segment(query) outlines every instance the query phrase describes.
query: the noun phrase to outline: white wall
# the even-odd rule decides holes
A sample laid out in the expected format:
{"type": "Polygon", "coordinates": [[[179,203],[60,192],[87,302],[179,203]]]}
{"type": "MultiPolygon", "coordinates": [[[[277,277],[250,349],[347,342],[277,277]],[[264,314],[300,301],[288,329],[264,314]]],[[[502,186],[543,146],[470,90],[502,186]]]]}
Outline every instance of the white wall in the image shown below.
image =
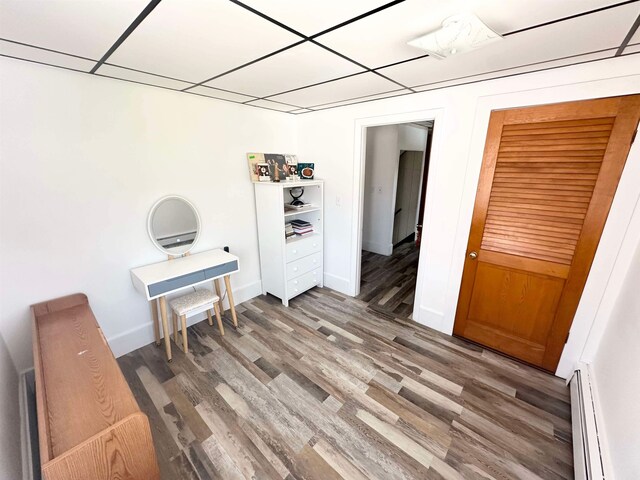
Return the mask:
{"type": "Polygon", "coordinates": [[[362,246],[364,250],[384,255],[391,255],[393,248],[393,234],[399,160],[400,151],[412,150],[424,151],[427,137],[427,130],[409,125],[388,125],[379,127],[372,127],[367,130],[366,143],[366,165],[364,195],[362,236],[362,246]]]}
{"type": "Polygon", "coordinates": [[[597,387],[600,412],[604,425],[598,424],[599,429],[603,427],[614,477],[618,480],[635,479],[640,473],[640,400],[640,298],[638,289],[640,285],[640,245],[639,243],[625,279],[622,290],[616,301],[615,306],[592,365],[592,369],[597,387]]]}
{"type": "MultiPolygon", "coordinates": [[[[489,116],[493,109],[638,93],[640,82],[640,56],[630,56],[535,73],[437,90],[307,114],[299,116],[299,155],[316,163],[317,177],[326,179],[325,285],[351,294],[357,289],[358,221],[361,199],[354,187],[360,183],[360,155],[364,128],[368,126],[400,123],[438,117],[435,127],[427,193],[424,237],[421,253],[414,319],[447,333],[452,332],[465,253],[489,116]]],[[[611,269],[610,257],[616,255],[640,189],[637,179],[640,166],[640,154],[635,146],[623,175],[592,269],[571,333],[557,373],[565,377],[580,357],[599,302],[604,292],[611,269]]]]}
{"type": "Polygon", "coordinates": [[[168,194],[181,194],[193,202],[201,216],[204,230],[194,252],[226,245],[241,258],[241,272],[231,277],[237,303],[261,292],[253,189],[247,168],[246,151],[297,151],[295,116],[110,79],[95,77],[4,58],[0,59],[0,239],[0,330],[19,371],[31,366],[29,304],[76,292],[86,292],[97,318],[117,355],[153,340],[149,304],[133,289],[128,270],[133,267],[166,259],[149,240],[146,229],[147,213],[155,201],[168,194]]]}
{"type": "Polygon", "coordinates": [[[21,475],[21,444],[19,416],[18,374],[10,357],[9,352],[2,336],[0,335],[0,451],[0,479],[19,479],[21,475]]]}
{"type": "Polygon", "coordinates": [[[396,125],[368,128],[367,137],[367,155],[366,162],[367,166],[365,184],[364,206],[362,236],[362,246],[364,250],[384,255],[391,255],[393,247],[392,239],[399,151],[398,144],[399,130],[396,125]]]}
{"type": "Polygon", "coordinates": [[[411,125],[398,125],[398,146],[399,150],[424,151],[427,140],[427,129],[411,125]]]}

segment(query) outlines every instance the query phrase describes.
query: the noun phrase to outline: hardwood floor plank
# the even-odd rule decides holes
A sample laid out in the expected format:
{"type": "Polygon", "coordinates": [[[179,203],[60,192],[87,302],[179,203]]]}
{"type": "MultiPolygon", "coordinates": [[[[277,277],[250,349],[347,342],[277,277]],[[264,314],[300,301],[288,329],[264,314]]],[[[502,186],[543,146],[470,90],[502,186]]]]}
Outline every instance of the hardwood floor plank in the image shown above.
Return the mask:
{"type": "Polygon", "coordinates": [[[457,338],[445,335],[410,320],[406,315],[411,309],[412,293],[405,287],[418,257],[377,259],[371,255],[363,255],[363,279],[366,284],[360,299],[317,287],[293,299],[287,309],[275,297],[261,296],[244,303],[238,310],[239,329],[228,328],[224,337],[205,321],[188,328],[189,352],[174,349],[173,362],[165,363],[162,350],[150,344],[117,360],[142,410],[148,415],[163,479],[237,479],[246,478],[287,480],[376,479],[386,480],[427,479],[531,479],[558,480],[572,478],[572,453],[569,391],[561,380],[457,338]]]}
{"type": "Polygon", "coordinates": [[[392,425],[380,420],[366,411],[362,410],[357,410],[356,417],[363,421],[377,432],[428,469],[433,461],[434,455],[404,434],[392,425]]]}
{"type": "Polygon", "coordinates": [[[329,443],[323,439],[321,439],[314,444],[313,448],[343,479],[356,480],[368,480],[368,477],[359,470],[343,455],[329,443]]]}

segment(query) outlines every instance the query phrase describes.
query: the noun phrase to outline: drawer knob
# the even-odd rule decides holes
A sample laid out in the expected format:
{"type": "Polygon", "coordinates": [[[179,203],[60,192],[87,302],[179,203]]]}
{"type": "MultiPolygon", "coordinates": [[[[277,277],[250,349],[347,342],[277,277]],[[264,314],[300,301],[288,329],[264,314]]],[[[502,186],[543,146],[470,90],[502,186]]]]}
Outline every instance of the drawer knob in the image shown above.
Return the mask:
{"type": "Polygon", "coordinates": [[[298,267],[294,267],[293,270],[294,271],[298,271],[298,267]]]}
{"type": "Polygon", "coordinates": [[[317,245],[317,243],[313,243],[313,247],[316,247],[317,245]]]}
{"type": "Polygon", "coordinates": [[[294,249],[292,252],[294,254],[298,253],[296,252],[298,251],[294,249]]]}
{"type": "Polygon", "coordinates": [[[317,260],[315,259],[313,259],[313,263],[317,263],[317,260]]]}
{"type": "Polygon", "coordinates": [[[298,289],[296,288],[295,287],[294,292],[298,292],[298,289]]]}
{"type": "Polygon", "coordinates": [[[295,279],[294,284],[296,284],[297,286],[298,282],[297,279],[296,281],[295,279]]]}

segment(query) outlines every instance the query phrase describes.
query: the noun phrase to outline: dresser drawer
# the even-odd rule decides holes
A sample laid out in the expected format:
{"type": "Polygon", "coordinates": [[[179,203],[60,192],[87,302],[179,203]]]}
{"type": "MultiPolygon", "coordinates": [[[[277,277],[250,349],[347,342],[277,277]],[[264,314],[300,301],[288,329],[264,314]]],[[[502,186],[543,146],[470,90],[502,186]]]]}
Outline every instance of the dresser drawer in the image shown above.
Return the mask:
{"type": "Polygon", "coordinates": [[[151,297],[155,296],[197,283],[205,280],[205,270],[199,271],[176,277],[152,284],[148,285],[148,290],[151,297]]]}
{"type": "Polygon", "coordinates": [[[322,266],[322,252],[317,252],[307,256],[298,260],[294,260],[286,265],[286,275],[287,281],[317,268],[322,266]]]}
{"type": "Polygon", "coordinates": [[[307,256],[311,254],[322,250],[322,240],[320,236],[315,235],[308,238],[299,239],[286,245],[286,263],[291,262],[307,256]]]}
{"type": "Polygon", "coordinates": [[[322,277],[322,268],[317,268],[298,277],[287,282],[287,294],[288,298],[292,298],[305,291],[321,283],[322,277]]]}

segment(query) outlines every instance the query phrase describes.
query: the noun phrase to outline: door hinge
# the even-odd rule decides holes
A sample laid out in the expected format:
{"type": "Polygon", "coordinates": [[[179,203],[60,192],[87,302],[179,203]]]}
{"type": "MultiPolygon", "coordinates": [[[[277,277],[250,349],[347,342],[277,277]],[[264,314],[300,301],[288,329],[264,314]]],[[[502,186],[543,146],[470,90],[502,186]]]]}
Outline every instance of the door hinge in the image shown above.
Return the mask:
{"type": "Polygon", "coordinates": [[[635,141],[638,131],[637,129],[636,129],[633,134],[632,137],[631,142],[631,144],[632,146],[635,141]]]}
{"type": "Polygon", "coordinates": [[[568,341],[570,336],[570,331],[569,334],[568,332],[565,340],[565,345],[568,341]]]}

